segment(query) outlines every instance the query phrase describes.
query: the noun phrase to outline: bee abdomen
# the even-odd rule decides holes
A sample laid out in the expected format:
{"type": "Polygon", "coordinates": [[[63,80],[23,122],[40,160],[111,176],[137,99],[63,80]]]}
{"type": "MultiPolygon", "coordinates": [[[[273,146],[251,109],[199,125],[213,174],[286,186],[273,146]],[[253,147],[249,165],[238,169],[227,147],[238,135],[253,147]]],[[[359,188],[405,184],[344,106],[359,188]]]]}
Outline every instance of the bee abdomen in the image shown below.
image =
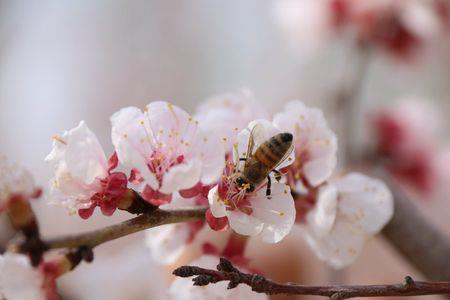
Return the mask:
{"type": "Polygon", "coordinates": [[[277,165],[284,156],[289,149],[292,143],[292,134],[288,133],[281,133],[274,136],[259,146],[254,155],[254,157],[266,166],[267,168],[271,169],[277,165]]]}

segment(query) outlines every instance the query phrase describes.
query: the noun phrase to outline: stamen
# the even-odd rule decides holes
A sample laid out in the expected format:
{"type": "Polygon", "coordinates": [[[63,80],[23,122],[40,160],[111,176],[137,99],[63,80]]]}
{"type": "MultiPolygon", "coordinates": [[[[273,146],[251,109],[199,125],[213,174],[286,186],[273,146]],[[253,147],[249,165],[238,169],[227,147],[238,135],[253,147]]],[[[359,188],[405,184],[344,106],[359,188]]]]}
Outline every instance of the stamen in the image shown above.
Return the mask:
{"type": "Polygon", "coordinates": [[[68,144],[57,135],[56,135],[52,137],[52,139],[65,145],[66,145],[68,144]]]}

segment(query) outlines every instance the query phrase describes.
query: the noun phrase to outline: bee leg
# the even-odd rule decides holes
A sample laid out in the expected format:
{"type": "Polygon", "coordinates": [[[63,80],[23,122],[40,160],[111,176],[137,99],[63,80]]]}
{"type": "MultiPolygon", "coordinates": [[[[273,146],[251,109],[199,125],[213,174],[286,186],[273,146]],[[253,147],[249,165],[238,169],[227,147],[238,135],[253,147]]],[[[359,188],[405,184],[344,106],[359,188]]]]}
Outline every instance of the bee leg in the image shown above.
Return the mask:
{"type": "Polygon", "coordinates": [[[279,182],[280,182],[282,175],[278,170],[273,170],[273,171],[275,174],[275,179],[279,182]]]}
{"type": "Polygon", "coordinates": [[[269,199],[273,198],[269,195],[271,195],[271,179],[269,175],[267,178],[268,179],[266,193],[267,198],[269,199]]]}

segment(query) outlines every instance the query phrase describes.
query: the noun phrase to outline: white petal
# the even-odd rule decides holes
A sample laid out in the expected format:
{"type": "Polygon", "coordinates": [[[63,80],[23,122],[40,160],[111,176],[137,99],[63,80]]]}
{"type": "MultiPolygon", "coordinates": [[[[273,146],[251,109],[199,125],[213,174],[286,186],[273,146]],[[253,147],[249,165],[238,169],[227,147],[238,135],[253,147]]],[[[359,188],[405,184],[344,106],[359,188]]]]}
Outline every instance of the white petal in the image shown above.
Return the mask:
{"type": "Polygon", "coordinates": [[[218,186],[217,185],[210,189],[210,190],[208,194],[208,199],[211,211],[214,217],[218,218],[227,216],[227,212],[226,207],[223,202],[219,200],[218,190],[218,186]]]}
{"type": "Polygon", "coordinates": [[[154,189],[158,188],[159,184],[154,174],[149,171],[146,158],[152,157],[154,138],[151,132],[146,127],[148,123],[140,109],[133,107],[128,107],[120,110],[111,116],[112,134],[111,132],[112,141],[118,156],[119,160],[128,170],[135,169],[139,171],[145,182],[147,184],[154,189]]]}
{"type": "Polygon", "coordinates": [[[292,101],[287,104],[284,111],[275,115],[273,124],[281,130],[294,134],[294,142],[296,154],[304,159],[303,163],[305,176],[311,185],[316,186],[326,181],[331,175],[336,165],[337,141],[336,135],[330,130],[322,112],[319,109],[306,107],[301,101],[292,101]]]}
{"type": "Polygon", "coordinates": [[[51,164],[57,171],[60,164],[64,163],[66,169],[74,179],[89,185],[97,178],[104,178],[107,174],[107,160],[104,152],[95,135],[87,126],[84,121],[81,121],[78,126],[68,131],[64,131],[62,135],[54,138],[53,147],[51,153],[44,159],[51,164]]]}
{"type": "Polygon", "coordinates": [[[145,241],[151,252],[152,257],[155,262],[162,264],[173,264],[183,253],[190,235],[189,224],[169,224],[149,229],[145,231],[146,235],[145,241]]]}
{"type": "Polygon", "coordinates": [[[362,234],[360,231],[356,230],[349,224],[345,222],[337,222],[330,233],[330,234],[323,238],[318,237],[311,231],[307,231],[306,234],[307,241],[320,259],[326,262],[334,268],[339,269],[347,266],[353,263],[361,251],[367,239],[367,236],[362,234]]]}
{"type": "Polygon", "coordinates": [[[339,195],[339,213],[343,219],[350,223],[356,228],[363,231],[368,234],[374,234],[380,231],[393,215],[393,200],[391,192],[383,182],[358,173],[351,173],[335,181],[339,195]]]}
{"type": "Polygon", "coordinates": [[[171,167],[164,175],[162,183],[160,190],[162,193],[169,194],[180,190],[185,189],[192,187],[200,181],[201,171],[202,166],[200,160],[194,159],[187,162],[171,167]]]}
{"type": "Polygon", "coordinates": [[[338,195],[336,186],[331,184],[327,184],[319,189],[317,200],[314,209],[309,212],[307,216],[307,222],[308,226],[312,229],[317,236],[322,238],[326,236],[331,230],[335,222],[337,211],[337,199],[338,195]]]}
{"type": "Polygon", "coordinates": [[[36,268],[35,270],[30,264],[28,257],[23,255],[6,253],[0,257],[0,292],[7,300],[21,300],[25,299],[30,300],[45,300],[46,298],[44,292],[41,287],[43,282],[43,277],[36,268]]]}
{"type": "Polygon", "coordinates": [[[259,234],[262,230],[264,224],[257,218],[251,215],[248,215],[239,211],[227,211],[227,215],[230,226],[234,231],[242,235],[253,236],[259,234]]]}
{"type": "Polygon", "coordinates": [[[214,132],[214,135],[227,140],[224,141],[225,147],[225,151],[231,153],[233,145],[236,141],[237,135],[239,131],[245,128],[250,121],[260,118],[265,119],[269,119],[269,114],[265,108],[258,102],[250,91],[244,89],[236,93],[227,93],[214,96],[208,99],[199,106],[195,116],[203,128],[207,128],[214,132]]]}
{"type": "Polygon", "coordinates": [[[16,164],[9,162],[4,156],[0,155],[0,208],[4,203],[4,201],[8,201],[11,194],[20,194],[26,197],[30,197],[34,194],[36,189],[33,177],[29,172],[29,171],[16,164]]]}
{"type": "Polygon", "coordinates": [[[201,182],[206,185],[210,185],[218,181],[222,173],[225,166],[225,151],[221,144],[221,141],[214,135],[211,130],[202,130],[198,137],[199,141],[197,145],[196,145],[198,153],[197,153],[202,162],[202,171],[201,182]]]}
{"type": "Polygon", "coordinates": [[[270,243],[276,243],[282,240],[290,231],[295,221],[296,212],[294,202],[288,186],[277,182],[273,182],[271,188],[271,199],[267,198],[265,189],[261,189],[251,201],[253,211],[252,216],[258,219],[264,224],[261,236],[264,241],[270,243]]]}
{"type": "Polygon", "coordinates": [[[93,182],[97,178],[104,178],[107,174],[107,160],[104,152],[96,136],[87,126],[84,121],[81,121],[79,125],[68,132],[65,150],[65,161],[68,169],[72,176],[80,179],[88,184],[93,182]]]}

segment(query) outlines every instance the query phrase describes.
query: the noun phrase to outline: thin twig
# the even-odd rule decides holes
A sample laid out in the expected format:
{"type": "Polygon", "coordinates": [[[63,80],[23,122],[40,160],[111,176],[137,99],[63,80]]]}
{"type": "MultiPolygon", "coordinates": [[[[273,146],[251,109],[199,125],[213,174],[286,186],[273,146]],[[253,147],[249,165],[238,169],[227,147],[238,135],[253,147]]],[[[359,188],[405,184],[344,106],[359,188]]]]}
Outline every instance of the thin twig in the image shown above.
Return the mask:
{"type": "Polygon", "coordinates": [[[43,241],[48,249],[67,248],[78,248],[83,246],[86,247],[93,248],[101,244],[124,236],[150,228],[166,224],[186,222],[194,221],[203,219],[207,208],[201,208],[165,211],[166,210],[157,209],[151,212],[143,214],[139,216],[121,223],[113,225],[86,233],[60,237],[43,241]]]}
{"type": "Polygon", "coordinates": [[[332,299],[346,299],[355,297],[402,296],[435,295],[446,294],[450,294],[450,282],[428,282],[414,281],[411,277],[407,276],[403,284],[377,285],[346,285],[310,286],[291,283],[281,284],[268,279],[261,275],[244,273],[235,268],[228,260],[221,258],[216,270],[207,269],[194,266],[183,266],[175,270],[173,274],[180,277],[189,277],[196,276],[193,280],[193,284],[199,286],[203,286],[223,281],[229,281],[228,289],[234,288],[240,284],[245,284],[251,287],[253,291],[269,295],[276,294],[299,295],[312,295],[329,297],[332,299]]]}

